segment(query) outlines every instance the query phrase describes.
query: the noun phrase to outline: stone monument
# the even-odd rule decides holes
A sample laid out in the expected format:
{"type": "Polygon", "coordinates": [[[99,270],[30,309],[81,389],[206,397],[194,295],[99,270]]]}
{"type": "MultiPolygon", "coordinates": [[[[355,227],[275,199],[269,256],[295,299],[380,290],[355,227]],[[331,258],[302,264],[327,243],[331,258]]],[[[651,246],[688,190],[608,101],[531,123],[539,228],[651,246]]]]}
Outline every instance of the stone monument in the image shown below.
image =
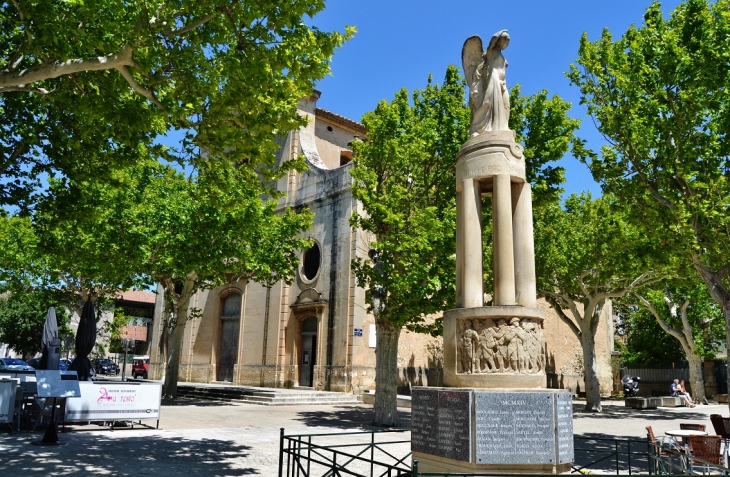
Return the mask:
{"type": "Polygon", "coordinates": [[[456,227],[456,300],[457,308],[444,313],[444,382],[449,388],[414,388],[412,400],[412,451],[421,471],[479,471],[557,473],[569,471],[573,459],[572,396],[566,392],[546,389],[545,348],[543,329],[544,312],[537,308],[531,189],[527,181],[522,147],[515,140],[515,133],[508,128],[510,106],[505,77],[507,62],[502,54],[511,39],[505,29],[493,35],[485,52],[479,36],[467,38],[462,51],[463,67],[470,90],[471,125],[470,136],[456,157],[457,220],[456,227]],[[484,306],[482,258],[481,196],[492,194],[494,290],[492,306],[484,306]]]}

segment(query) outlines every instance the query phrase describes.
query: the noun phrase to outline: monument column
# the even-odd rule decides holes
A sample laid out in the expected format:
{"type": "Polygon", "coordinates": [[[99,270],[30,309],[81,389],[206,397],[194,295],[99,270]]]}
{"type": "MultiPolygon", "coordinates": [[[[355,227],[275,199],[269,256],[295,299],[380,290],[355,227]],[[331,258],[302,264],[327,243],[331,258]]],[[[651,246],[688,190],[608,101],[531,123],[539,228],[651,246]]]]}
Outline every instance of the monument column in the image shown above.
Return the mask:
{"type": "Polygon", "coordinates": [[[536,308],[536,284],[532,214],[531,185],[527,182],[512,184],[513,227],[515,282],[516,297],[519,305],[526,307],[536,308]]]}
{"type": "Polygon", "coordinates": [[[463,252],[461,262],[463,269],[461,284],[463,288],[462,301],[462,308],[483,307],[482,239],[481,234],[481,196],[479,183],[473,179],[463,179],[460,206],[463,211],[460,218],[462,247],[463,252]]]}
{"type": "Polygon", "coordinates": [[[506,174],[498,174],[493,177],[493,235],[494,249],[493,253],[494,267],[494,306],[515,305],[515,268],[512,223],[512,198],[510,176],[506,174]]]}
{"type": "Polygon", "coordinates": [[[461,206],[463,195],[463,191],[457,188],[456,197],[456,203],[460,205],[456,209],[456,226],[455,237],[457,246],[456,257],[456,281],[455,285],[456,291],[456,297],[455,302],[456,308],[460,308],[464,307],[463,291],[463,278],[464,268],[463,270],[464,259],[463,252],[459,249],[464,234],[462,229],[463,225],[463,211],[461,206]]]}
{"type": "Polygon", "coordinates": [[[506,92],[505,76],[507,63],[502,54],[511,39],[504,29],[492,36],[485,51],[478,35],[467,39],[462,50],[463,71],[470,89],[469,102],[472,115],[469,136],[455,157],[457,225],[456,258],[457,275],[456,308],[443,313],[443,387],[412,387],[411,438],[412,459],[419,461],[419,471],[438,473],[450,472],[507,474],[528,473],[558,474],[570,471],[574,457],[571,393],[547,388],[546,370],[547,362],[544,327],[545,312],[537,306],[531,191],[527,178],[524,150],[509,127],[509,101],[506,92]],[[490,307],[483,304],[481,194],[491,194],[493,207],[493,302],[490,307]]]}

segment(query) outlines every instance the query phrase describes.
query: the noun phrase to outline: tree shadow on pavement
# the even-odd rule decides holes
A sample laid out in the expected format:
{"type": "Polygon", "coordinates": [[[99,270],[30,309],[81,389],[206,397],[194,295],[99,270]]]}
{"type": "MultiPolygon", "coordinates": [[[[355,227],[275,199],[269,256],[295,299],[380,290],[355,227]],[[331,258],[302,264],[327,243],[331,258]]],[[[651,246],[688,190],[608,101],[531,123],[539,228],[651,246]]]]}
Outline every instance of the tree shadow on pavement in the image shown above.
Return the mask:
{"type": "Polygon", "coordinates": [[[163,407],[196,406],[197,407],[214,407],[237,406],[242,404],[242,403],[204,399],[181,397],[176,398],[178,399],[165,399],[161,401],[162,408],[163,407]]]}
{"type": "Polygon", "coordinates": [[[0,435],[0,476],[65,475],[166,476],[171,475],[238,476],[257,474],[257,470],[244,466],[242,461],[249,455],[250,447],[235,444],[226,440],[203,438],[194,440],[177,437],[146,436],[125,437],[118,433],[110,437],[85,434],[63,434],[59,440],[67,445],[59,446],[33,446],[30,441],[39,440],[39,436],[24,434],[4,437],[0,435]]]}
{"type": "Polygon", "coordinates": [[[616,473],[623,474],[648,473],[648,444],[647,439],[633,438],[616,438],[616,436],[602,433],[587,433],[575,437],[574,442],[575,457],[573,467],[584,468],[599,473],[616,473]]]}
{"type": "MultiPolygon", "coordinates": [[[[338,406],[333,410],[311,411],[303,411],[298,413],[298,417],[293,419],[299,421],[311,428],[322,427],[356,430],[381,430],[386,428],[372,425],[374,414],[373,407],[347,406],[338,406]]],[[[398,409],[398,414],[401,425],[397,429],[411,429],[411,411],[398,409]]]]}
{"type": "Polygon", "coordinates": [[[639,410],[627,407],[615,406],[603,406],[603,412],[599,413],[584,411],[584,404],[573,404],[573,415],[574,419],[588,418],[591,419],[635,419],[664,421],[671,420],[709,420],[709,415],[705,412],[699,412],[695,410],[696,408],[669,408],[647,409],[639,410]]]}

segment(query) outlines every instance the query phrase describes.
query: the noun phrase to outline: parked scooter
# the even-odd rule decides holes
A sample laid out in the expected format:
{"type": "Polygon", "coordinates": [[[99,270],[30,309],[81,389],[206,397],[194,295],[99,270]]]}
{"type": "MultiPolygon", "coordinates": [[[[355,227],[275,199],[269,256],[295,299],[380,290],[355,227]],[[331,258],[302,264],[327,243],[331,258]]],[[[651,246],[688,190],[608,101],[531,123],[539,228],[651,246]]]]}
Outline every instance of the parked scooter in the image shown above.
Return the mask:
{"type": "Polygon", "coordinates": [[[632,377],[627,375],[622,378],[623,389],[625,397],[634,397],[638,396],[639,390],[639,383],[641,378],[637,376],[632,377]]]}

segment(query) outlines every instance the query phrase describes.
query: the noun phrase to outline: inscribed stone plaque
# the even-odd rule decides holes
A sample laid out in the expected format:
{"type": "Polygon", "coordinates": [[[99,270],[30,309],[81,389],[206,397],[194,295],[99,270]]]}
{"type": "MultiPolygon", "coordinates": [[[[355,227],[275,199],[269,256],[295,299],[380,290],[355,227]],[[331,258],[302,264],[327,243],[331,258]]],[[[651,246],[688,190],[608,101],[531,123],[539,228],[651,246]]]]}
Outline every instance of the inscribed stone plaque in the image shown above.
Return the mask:
{"type": "Polygon", "coordinates": [[[471,391],[450,391],[440,390],[438,395],[439,399],[438,432],[438,438],[439,450],[435,455],[464,462],[471,462],[471,391]]]}
{"type": "Polygon", "coordinates": [[[480,464],[555,464],[555,452],[554,393],[529,392],[525,393],[475,392],[476,462],[480,464]]]}
{"type": "Polygon", "coordinates": [[[412,414],[411,447],[413,451],[465,462],[471,462],[471,419],[472,397],[471,391],[415,388],[412,394],[412,414]]]}
{"type": "Polygon", "coordinates": [[[438,451],[437,431],[438,427],[438,390],[434,389],[414,388],[412,394],[412,425],[411,434],[412,450],[432,455],[436,455],[438,451]]]}
{"type": "Polygon", "coordinates": [[[574,459],[573,417],[572,406],[572,396],[568,393],[558,393],[556,399],[556,419],[558,454],[558,464],[568,463],[572,463],[574,459]]]}

